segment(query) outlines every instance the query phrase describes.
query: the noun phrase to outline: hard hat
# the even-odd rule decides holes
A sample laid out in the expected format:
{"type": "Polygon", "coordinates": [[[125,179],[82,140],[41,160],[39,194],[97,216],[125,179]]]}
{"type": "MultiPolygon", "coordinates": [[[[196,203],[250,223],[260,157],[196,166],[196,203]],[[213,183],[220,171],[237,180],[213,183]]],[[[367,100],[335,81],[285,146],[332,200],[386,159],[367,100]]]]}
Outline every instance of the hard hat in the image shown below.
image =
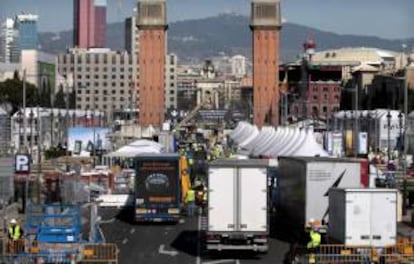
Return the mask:
{"type": "Polygon", "coordinates": [[[13,224],[17,224],[16,218],[15,220],[14,218],[10,220],[10,223],[13,224]]]}

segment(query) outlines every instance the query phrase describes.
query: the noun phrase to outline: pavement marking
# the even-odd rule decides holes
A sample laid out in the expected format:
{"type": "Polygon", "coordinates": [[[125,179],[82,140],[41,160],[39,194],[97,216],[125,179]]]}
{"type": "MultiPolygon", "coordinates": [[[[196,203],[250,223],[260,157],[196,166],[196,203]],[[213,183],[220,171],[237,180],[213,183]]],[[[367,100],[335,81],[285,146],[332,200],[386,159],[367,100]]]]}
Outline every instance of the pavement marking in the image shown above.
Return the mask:
{"type": "Polygon", "coordinates": [[[201,215],[199,215],[198,218],[197,236],[197,251],[196,264],[201,264],[201,233],[201,215]]]}
{"type": "Polygon", "coordinates": [[[130,234],[134,234],[135,232],[135,228],[133,228],[130,230],[130,234]]]}
{"type": "Polygon", "coordinates": [[[122,244],[126,244],[128,242],[128,238],[125,238],[122,242],[122,244]]]}
{"type": "Polygon", "coordinates": [[[203,264],[216,264],[229,263],[233,263],[240,264],[239,260],[230,259],[226,259],[224,260],[217,260],[213,261],[203,262],[203,264]]]}
{"type": "Polygon", "coordinates": [[[110,218],[112,219],[104,220],[99,221],[100,224],[107,224],[112,223],[117,219],[115,218],[110,218]]]}
{"type": "Polygon", "coordinates": [[[160,246],[158,252],[160,254],[169,255],[174,257],[174,256],[178,255],[178,252],[173,250],[165,250],[165,245],[163,244],[161,245],[160,246]]]}

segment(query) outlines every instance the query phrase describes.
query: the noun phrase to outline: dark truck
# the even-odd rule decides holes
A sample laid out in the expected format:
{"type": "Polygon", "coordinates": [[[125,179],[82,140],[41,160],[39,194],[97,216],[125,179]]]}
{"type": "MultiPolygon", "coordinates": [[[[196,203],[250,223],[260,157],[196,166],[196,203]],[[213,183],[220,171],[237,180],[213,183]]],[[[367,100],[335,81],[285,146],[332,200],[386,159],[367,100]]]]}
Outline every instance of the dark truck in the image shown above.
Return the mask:
{"type": "Polygon", "coordinates": [[[135,168],[136,172],[134,205],[135,209],[135,221],[140,222],[175,222],[179,221],[180,215],[181,190],[180,171],[180,158],[178,154],[150,154],[146,155],[140,155],[135,157],[135,168]]]}

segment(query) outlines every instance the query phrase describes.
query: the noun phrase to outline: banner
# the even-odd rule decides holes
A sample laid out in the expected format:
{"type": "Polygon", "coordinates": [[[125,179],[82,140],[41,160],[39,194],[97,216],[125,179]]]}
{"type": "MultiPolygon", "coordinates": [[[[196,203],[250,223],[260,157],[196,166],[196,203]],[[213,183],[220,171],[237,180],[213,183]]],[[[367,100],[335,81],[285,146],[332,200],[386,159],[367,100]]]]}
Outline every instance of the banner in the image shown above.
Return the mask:
{"type": "Polygon", "coordinates": [[[110,148],[110,142],[108,136],[110,131],[108,128],[94,127],[96,128],[84,127],[77,127],[73,128],[68,128],[68,148],[72,153],[74,155],[88,156],[95,149],[96,153],[111,149],[110,148]]]}
{"type": "Polygon", "coordinates": [[[368,133],[366,132],[360,132],[358,136],[358,154],[367,154],[368,152],[368,133]]]}
{"type": "Polygon", "coordinates": [[[342,133],[341,133],[336,132],[331,134],[332,140],[332,155],[337,157],[341,157],[343,154],[343,137],[342,133]]]}

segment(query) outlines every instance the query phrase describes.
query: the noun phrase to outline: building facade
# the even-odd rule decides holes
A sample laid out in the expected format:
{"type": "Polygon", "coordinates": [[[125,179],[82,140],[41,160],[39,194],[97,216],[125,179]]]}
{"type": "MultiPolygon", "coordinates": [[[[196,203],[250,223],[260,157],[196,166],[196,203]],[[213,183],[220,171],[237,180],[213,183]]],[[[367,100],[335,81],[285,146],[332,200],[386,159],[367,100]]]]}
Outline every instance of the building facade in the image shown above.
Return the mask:
{"type": "Polygon", "coordinates": [[[136,73],[133,69],[132,57],[126,52],[122,52],[112,51],[108,49],[70,49],[67,53],[58,55],[58,71],[69,83],[73,81],[73,87],[68,87],[69,90],[74,90],[76,98],[76,109],[89,110],[98,110],[106,113],[107,117],[111,117],[114,111],[129,108],[136,108],[134,99],[138,96],[134,88],[133,77],[136,73]]]}
{"type": "Polygon", "coordinates": [[[16,42],[16,34],[17,34],[14,28],[14,20],[10,18],[8,18],[1,24],[0,33],[0,62],[8,63],[12,63],[12,59],[13,49],[16,49],[15,40],[16,42]]]}
{"type": "Polygon", "coordinates": [[[138,58],[139,76],[138,80],[139,94],[139,125],[146,127],[151,125],[155,127],[161,127],[164,121],[165,115],[165,87],[166,41],[167,20],[166,13],[166,0],[140,0],[138,3],[137,14],[138,12],[137,23],[139,31],[139,43],[140,49],[138,58]]]}
{"type": "Polygon", "coordinates": [[[279,0],[253,0],[251,6],[251,25],[253,44],[253,86],[254,124],[260,127],[266,124],[277,126],[279,123],[279,78],[278,74],[279,64],[279,44],[281,24],[281,13],[279,0]]]}
{"type": "Polygon", "coordinates": [[[100,48],[106,47],[106,20],[107,4],[106,0],[95,0],[94,6],[95,18],[95,27],[94,25],[95,31],[95,47],[100,48]]]}
{"type": "Polygon", "coordinates": [[[231,63],[231,74],[237,77],[242,77],[246,75],[246,57],[245,57],[241,55],[237,55],[235,56],[234,56],[230,59],[231,63]]]}
{"type": "Polygon", "coordinates": [[[38,16],[31,14],[20,14],[15,17],[14,26],[15,29],[18,33],[18,46],[20,50],[29,49],[37,49],[39,46],[39,41],[37,27],[38,16]]]}
{"type": "Polygon", "coordinates": [[[178,59],[177,55],[173,54],[169,54],[167,55],[166,66],[166,80],[165,101],[165,109],[176,109],[177,107],[177,73],[178,59]]]}
{"type": "Polygon", "coordinates": [[[74,47],[81,48],[87,48],[95,46],[95,11],[94,0],[74,0],[74,25],[73,38],[74,44],[73,42],[74,47]]]}

